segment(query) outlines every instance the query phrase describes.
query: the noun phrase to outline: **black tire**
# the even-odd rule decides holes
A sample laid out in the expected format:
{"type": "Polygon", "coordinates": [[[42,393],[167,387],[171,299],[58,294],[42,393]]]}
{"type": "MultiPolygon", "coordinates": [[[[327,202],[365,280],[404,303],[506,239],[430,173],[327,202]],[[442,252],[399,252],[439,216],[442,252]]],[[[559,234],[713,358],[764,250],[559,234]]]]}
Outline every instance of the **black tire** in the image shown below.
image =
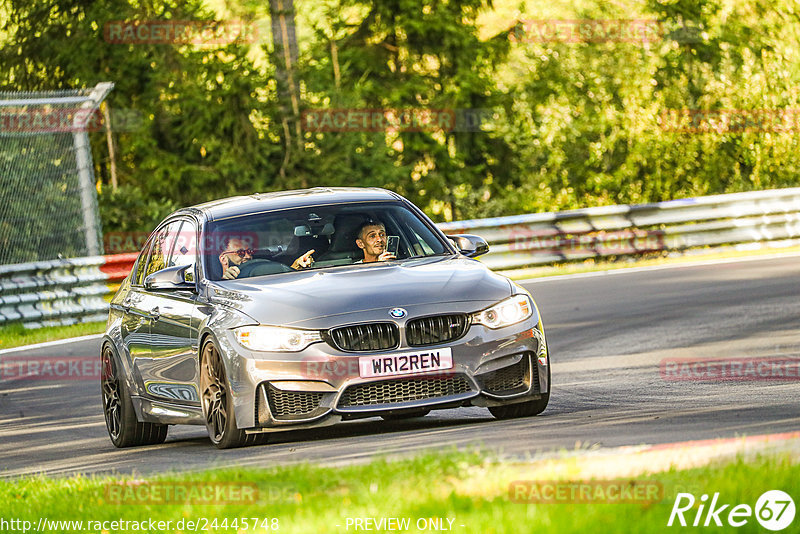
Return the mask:
{"type": "Polygon", "coordinates": [[[548,350],[548,361],[547,372],[548,392],[541,395],[541,398],[536,400],[513,404],[489,407],[490,412],[496,419],[508,419],[534,416],[543,412],[546,408],[549,402],[551,387],[551,365],[549,349],[548,350]]]}
{"type": "Polygon", "coordinates": [[[236,426],[233,401],[220,354],[213,341],[209,339],[204,344],[201,352],[200,383],[201,401],[204,418],[210,439],[215,446],[220,449],[234,448],[262,443],[266,440],[266,434],[247,434],[236,426]]]}
{"type": "Polygon", "coordinates": [[[113,444],[119,448],[159,444],[165,441],[168,431],[168,425],[143,422],[138,421],[124,377],[120,376],[118,364],[113,350],[110,345],[106,343],[101,352],[102,366],[101,384],[104,416],[109,436],[113,444]]]}
{"type": "Polygon", "coordinates": [[[402,413],[381,415],[381,418],[387,421],[396,421],[408,419],[413,418],[423,417],[429,414],[432,411],[429,409],[422,409],[404,413],[402,413]]]}

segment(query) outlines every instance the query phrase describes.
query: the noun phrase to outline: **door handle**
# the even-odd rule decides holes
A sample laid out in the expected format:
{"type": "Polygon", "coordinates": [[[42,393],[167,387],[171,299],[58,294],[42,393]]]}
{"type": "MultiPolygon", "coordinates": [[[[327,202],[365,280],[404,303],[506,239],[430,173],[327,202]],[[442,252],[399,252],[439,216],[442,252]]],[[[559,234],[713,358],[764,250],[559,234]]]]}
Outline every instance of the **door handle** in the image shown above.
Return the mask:
{"type": "Polygon", "coordinates": [[[160,317],[160,311],[158,306],[157,306],[153,308],[152,308],[149,313],[149,318],[153,321],[157,321],[160,317]]]}

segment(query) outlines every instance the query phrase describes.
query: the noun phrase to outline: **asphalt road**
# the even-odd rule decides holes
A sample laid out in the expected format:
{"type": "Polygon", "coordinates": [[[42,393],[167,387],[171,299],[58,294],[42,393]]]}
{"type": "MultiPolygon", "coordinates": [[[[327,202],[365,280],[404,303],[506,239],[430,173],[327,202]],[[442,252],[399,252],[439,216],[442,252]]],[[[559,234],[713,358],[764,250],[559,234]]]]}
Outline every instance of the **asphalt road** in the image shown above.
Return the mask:
{"type": "MultiPolygon", "coordinates": [[[[203,427],[172,427],[165,445],[118,450],[108,440],[101,411],[99,382],[92,380],[24,380],[6,376],[0,383],[0,478],[42,472],[52,475],[82,473],[151,473],[235,465],[269,466],[304,461],[337,464],[367,460],[376,455],[398,456],[426,449],[481,447],[503,455],[524,457],[553,450],[647,444],[800,430],[800,379],[766,380],[682,381],[664,380],[660,366],[665,359],[800,357],[800,257],[781,258],[536,281],[524,284],[533,293],[543,316],[552,355],[554,389],[548,409],[537,418],[495,421],[484,408],[467,408],[434,412],[426,417],[391,424],[376,418],[345,423],[324,429],[274,434],[269,445],[218,452],[209,442],[203,427]]],[[[99,339],[2,354],[0,360],[98,355],[99,339]]]]}

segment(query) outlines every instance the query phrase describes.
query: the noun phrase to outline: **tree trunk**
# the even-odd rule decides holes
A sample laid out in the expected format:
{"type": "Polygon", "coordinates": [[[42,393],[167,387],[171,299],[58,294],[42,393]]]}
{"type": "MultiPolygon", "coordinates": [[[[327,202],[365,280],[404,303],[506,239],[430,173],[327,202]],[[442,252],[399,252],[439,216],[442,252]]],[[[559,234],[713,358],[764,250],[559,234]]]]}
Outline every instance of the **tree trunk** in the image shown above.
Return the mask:
{"type": "Polygon", "coordinates": [[[281,110],[286,152],[280,172],[283,177],[292,158],[293,145],[299,153],[303,150],[303,142],[300,118],[300,102],[296,66],[298,55],[298,48],[295,30],[295,19],[294,0],[269,0],[274,49],[273,57],[276,68],[276,75],[279,101],[281,106],[281,110]]]}

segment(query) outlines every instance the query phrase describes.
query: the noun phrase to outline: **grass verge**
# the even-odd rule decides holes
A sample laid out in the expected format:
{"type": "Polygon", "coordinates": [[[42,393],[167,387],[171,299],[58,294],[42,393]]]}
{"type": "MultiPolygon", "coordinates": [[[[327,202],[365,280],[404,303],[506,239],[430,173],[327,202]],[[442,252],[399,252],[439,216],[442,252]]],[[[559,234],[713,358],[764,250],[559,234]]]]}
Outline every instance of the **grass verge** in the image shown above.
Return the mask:
{"type": "MultiPolygon", "coordinates": [[[[124,479],[76,477],[63,479],[36,477],[0,482],[0,504],[3,518],[29,521],[34,530],[40,519],[83,521],[84,530],[116,532],[210,531],[223,532],[267,531],[292,532],[356,532],[354,518],[408,518],[408,528],[395,528],[402,531],[448,530],[456,533],[587,532],[653,533],[672,530],[666,527],[677,493],[689,489],[699,501],[685,515],[689,526],[694,519],[701,495],[719,493],[719,504],[731,504],[721,516],[724,526],[718,531],[765,532],[753,515],[744,526],[735,529],[724,523],[731,508],[741,503],[752,507],[766,490],[780,489],[797,499],[800,494],[800,465],[789,455],[757,456],[689,470],[673,470],[637,478],[635,483],[664,486],[663,497],[656,502],[627,504],[602,502],[533,504],[512,502],[506,484],[481,484],[482,479],[493,482],[497,471],[507,472],[510,464],[496,462],[479,453],[454,452],[423,455],[401,461],[376,460],[368,464],[334,468],[304,465],[264,469],[242,468],[139,479],[124,479]],[[237,489],[242,503],[210,505],[207,501],[163,504],[166,495],[214,490],[212,499],[227,496],[237,489]],[[165,521],[161,526],[133,525],[90,524],[86,522],[133,521],[165,521]],[[190,527],[189,521],[201,523],[190,527]]],[[[69,531],[63,524],[56,529],[51,522],[49,530],[69,531]]],[[[693,532],[705,529],[688,527],[676,530],[693,532]]],[[[371,530],[389,531],[385,524],[383,530],[370,522],[371,530]]]]}
{"type": "Polygon", "coordinates": [[[0,349],[3,349],[38,343],[52,341],[93,334],[98,334],[104,331],[106,324],[105,322],[92,322],[90,323],[80,323],[75,325],[46,327],[35,329],[27,329],[18,323],[0,327],[0,349]]]}

